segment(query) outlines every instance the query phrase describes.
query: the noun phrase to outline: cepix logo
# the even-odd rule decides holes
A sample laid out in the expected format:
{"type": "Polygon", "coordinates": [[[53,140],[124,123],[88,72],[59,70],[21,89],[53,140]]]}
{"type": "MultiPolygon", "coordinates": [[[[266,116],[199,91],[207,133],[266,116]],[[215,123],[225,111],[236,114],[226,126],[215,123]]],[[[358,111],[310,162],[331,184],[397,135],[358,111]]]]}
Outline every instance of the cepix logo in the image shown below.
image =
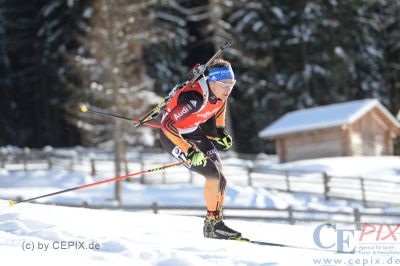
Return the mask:
{"type": "Polygon", "coordinates": [[[313,235],[313,239],[315,244],[319,247],[323,249],[330,249],[336,246],[337,252],[344,253],[354,253],[356,249],[356,242],[360,245],[365,244],[370,244],[371,241],[376,241],[375,244],[383,243],[386,241],[390,241],[394,242],[399,241],[395,233],[400,229],[400,225],[393,225],[383,224],[379,225],[367,224],[363,224],[362,227],[361,232],[356,231],[355,229],[341,229],[337,228],[336,224],[321,224],[315,228],[313,235]],[[324,229],[326,230],[333,229],[336,233],[335,237],[333,238],[323,240],[322,233],[324,229]],[[358,232],[359,236],[357,238],[358,232]]]}

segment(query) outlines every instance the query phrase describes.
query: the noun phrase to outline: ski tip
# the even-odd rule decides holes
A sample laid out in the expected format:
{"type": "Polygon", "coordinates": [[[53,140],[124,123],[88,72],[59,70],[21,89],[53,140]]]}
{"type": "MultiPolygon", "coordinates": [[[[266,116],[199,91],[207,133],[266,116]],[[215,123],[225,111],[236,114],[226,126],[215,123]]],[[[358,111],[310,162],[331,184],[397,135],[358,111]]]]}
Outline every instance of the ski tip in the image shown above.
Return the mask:
{"type": "Polygon", "coordinates": [[[86,111],[87,113],[88,109],[86,105],[82,105],[80,108],[81,111],[85,113],[86,111]]]}
{"type": "Polygon", "coordinates": [[[11,207],[15,205],[15,202],[13,200],[9,200],[9,207],[11,207]]]}

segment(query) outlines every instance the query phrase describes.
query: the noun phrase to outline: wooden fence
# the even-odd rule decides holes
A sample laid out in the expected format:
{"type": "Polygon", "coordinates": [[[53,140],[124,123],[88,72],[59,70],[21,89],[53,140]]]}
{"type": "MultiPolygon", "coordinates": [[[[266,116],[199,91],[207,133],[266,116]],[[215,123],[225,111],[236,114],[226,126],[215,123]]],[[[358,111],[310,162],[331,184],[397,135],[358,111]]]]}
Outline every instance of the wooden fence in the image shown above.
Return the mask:
{"type": "MultiPolygon", "coordinates": [[[[287,171],[268,168],[263,164],[257,164],[257,160],[251,160],[248,154],[243,164],[231,163],[223,163],[229,183],[260,187],[291,193],[303,193],[307,195],[322,195],[325,200],[338,199],[357,201],[362,203],[364,207],[377,207],[400,206],[400,180],[353,177],[333,176],[323,172],[312,172],[301,170],[293,170],[287,171]],[[243,171],[238,179],[238,170],[243,171]],[[245,180],[242,175],[246,176],[245,180]]],[[[40,164],[45,169],[60,168],[72,171],[86,171],[90,169],[86,174],[99,175],[99,169],[105,162],[112,163],[112,156],[106,152],[101,157],[97,151],[89,152],[81,152],[77,151],[61,152],[47,148],[42,150],[21,149],[11,152],[1,152],[1,165],[3,169],[8,164],[22,164],[25,171],[29,170],[31,166],[40,164]],[[78,166],[85,160],[90,166],[85,170],[78,166]]],[[[186,173],[178,177],[163,170],[157,177],[142,176],[136,181],[145,184],[195,183],[199,177],[185,169],[186,173]]],[[[165,153],[163,158],[156,161],[145,158],[158,156],[162,154],[161,150],[148,156],[143,152],[139,152],[135,158],[125,159],[122,168],[126,174],[131,172],[129,165],[133,163],[139,164],[138,172],[153,166],[171,162],[169,157],[165,153]]],[[[113,173],[109,172],[107,176],[112,177],[113,173]]]]}
{"type": "Polygon", "coordinates": [[[248,184],[259,187],[264,187],[281,191],[290,192],[305,193],[323,195],[325,200],[338,199],[351,200],[360,202],[365,207],[379,207],[400,206],[400,180],[395,180],[391,178],[382,179],[358,176],[337,176],[329,175],[324,172],[306,172],[301,170],[281,171],[275,171],[271,170],[265,171],[254,169],[249,169],[248,179],[248,184]]]}

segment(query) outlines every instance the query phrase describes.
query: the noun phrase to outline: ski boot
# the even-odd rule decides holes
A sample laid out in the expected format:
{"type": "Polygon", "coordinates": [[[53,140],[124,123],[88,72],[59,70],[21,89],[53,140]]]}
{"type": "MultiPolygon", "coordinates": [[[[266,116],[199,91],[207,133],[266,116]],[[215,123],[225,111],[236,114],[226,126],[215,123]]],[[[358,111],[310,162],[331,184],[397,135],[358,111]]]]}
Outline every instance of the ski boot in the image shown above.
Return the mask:
{"type": "Polygon", "coordinates": [[[208,211],[207,216],[204,221],[203,233],[205,238],[225,239],[236,240],[241,239],[241,233],[234,230],[228,227],[224,224],[222,214],[221,215],[219,211],[208,211]]]}

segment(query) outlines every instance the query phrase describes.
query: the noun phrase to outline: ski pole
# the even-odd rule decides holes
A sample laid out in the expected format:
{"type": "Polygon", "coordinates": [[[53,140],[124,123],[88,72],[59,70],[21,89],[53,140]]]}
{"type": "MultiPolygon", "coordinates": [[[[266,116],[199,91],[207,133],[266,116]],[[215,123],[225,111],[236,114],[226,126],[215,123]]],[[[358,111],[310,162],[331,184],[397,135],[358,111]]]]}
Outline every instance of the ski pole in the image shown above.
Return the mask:
{"type": "MultiPolygon", "coordinates": [[[[86,113],[91,113],[109,117],[120,119],[128,121],[139,124],[141,122],[138,120],[132,119],[130,118],[112,114],[101,112],[93,110],[89,110],[87,106],[86,105],[82,105],[80,108],[81,112],[86,113]]],[[[147,122],[144,123],[144,124],[151,127],[159,128],[162,127],[158,124],[151,123],[147,122]]]]}
{"type": "Polygon", "coordinates": [[[17,201],[9,200],[9,205],[10,207],[16,204],[32,201],[38,199],[47,197],[72,191],[86,188],[106,183],[111,182],[117,181],[125,179],[129,177],[156,172],[159,171],[169,168],[181,165],[187,163],[189,163],[189,161],[184,161],[182,162],[170,164],[155,168],[142,171],[122,176],[115,177],[110,179],[103,180],[96,182],[67,189],[47,194],[31,198],[24,200],[17,201]]]}

